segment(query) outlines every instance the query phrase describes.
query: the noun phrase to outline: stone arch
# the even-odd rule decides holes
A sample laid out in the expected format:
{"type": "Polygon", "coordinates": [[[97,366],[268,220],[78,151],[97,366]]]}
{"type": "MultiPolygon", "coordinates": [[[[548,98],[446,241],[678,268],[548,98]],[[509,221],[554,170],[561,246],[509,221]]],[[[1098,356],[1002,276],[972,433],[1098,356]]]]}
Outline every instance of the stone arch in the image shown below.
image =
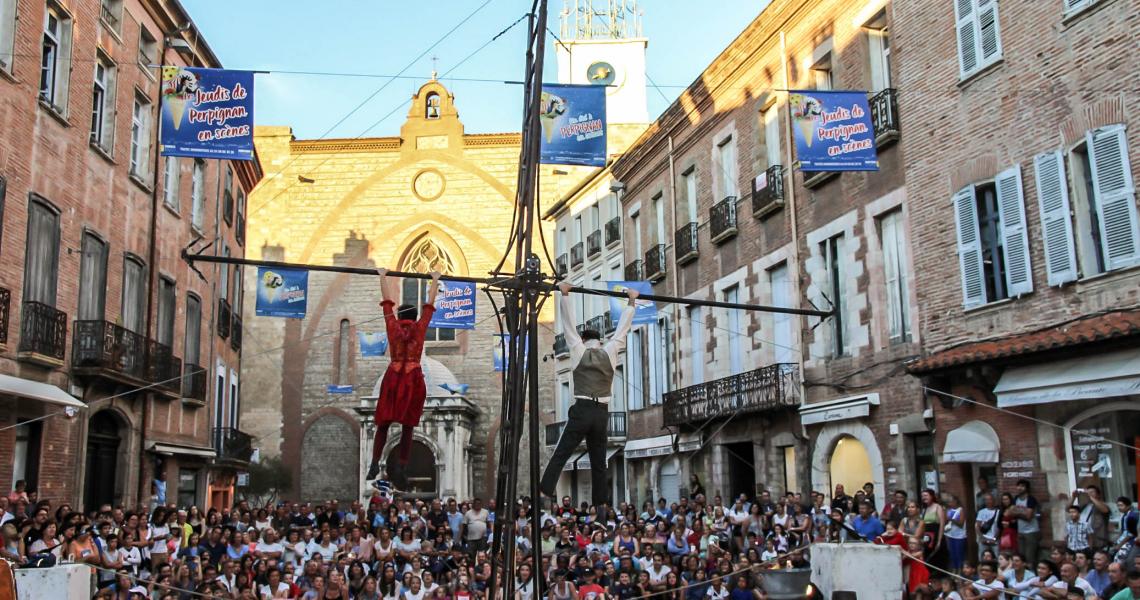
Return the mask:
{"type": "MultiPolygon", "coordinates": [[[[443,464],[439,461],[443,454],[442,450],[435,441],[425,435],[418,429],[413,432],[413,444],[412,461],[407,468],[407,472],[415,473],[422,465],[416,464],[417,458],[414,445],[419,444],[426,448],[431,455],[433,472],[432,474],[434,485],[433,495],[438,495],[441,489],[443,464]]],[[[400,440],[400,425],[396,424],[394,428],[390,433],[384,447],[381,462],[389,467],[389,475],[391,475],[391,466],[396,459],[397,446],[400,440]]]]}
{"type": "Polygon", "coordinates": [[[464,276],[469,274],[468,265],[466,255],[460,247],[448,233],[438,226],[430,224],[413,230],[401,243],[396,245],[397,250],[396,254],[397,260],[391,264],[396,264],[400,270],[404,270],[405,261],[409,259],[409,255],[420,248],[426,243],[434,243],[449,258],[452,265],[452,270],[444,273],[464,276]]]}
{"type": "Polygon", "coordinates": [[[129,496],[127,489],[132,442],[132,422],[127,414],[112,405],[94,412],[88,418],[84,457],[86,480],[83,492],[84,506],[90,510],[101,504],[120,504],[129,496]]]}
{"type": "Polygon", "coordinates": [[[824,425],[816,437],[815,446],[812,457],[812,469],[811,478],[813,489],[824,494],[830,498],[834,490],[830,489],[830,460],[833,452],[840,439],[847,437],[853,438],[861,443],[866,451],[870,461],[872,480],[875,486],[876,506],[884,506],[886,490],[884,476],[884,467],[882,455],[872,430],[865,424],[855,421],[846,421],[824,425]]]}
{"type": "Polygon", "coordinates": [[[304,422],[301,443],[301,465],[300,498],[307,501],[321,501],[335,499],[347,502],[357,498],[359,491],[359,468],[345,468],[346,465],[358,465],[360,458],[359,449],[360,443],[359,424],[340,409],[325,407],[313,413],[304,422]]]}

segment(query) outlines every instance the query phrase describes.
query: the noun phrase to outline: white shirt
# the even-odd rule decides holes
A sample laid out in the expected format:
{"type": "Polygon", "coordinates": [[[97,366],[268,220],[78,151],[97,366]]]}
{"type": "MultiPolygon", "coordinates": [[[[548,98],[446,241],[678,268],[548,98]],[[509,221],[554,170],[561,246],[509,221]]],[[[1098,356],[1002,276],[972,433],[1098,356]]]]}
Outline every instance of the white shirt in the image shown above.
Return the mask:
{"type": "Polygon", "coordinates": [[[711,586],[707,589],[706,595],[714,600],[722,600],[729,596],[729,591],[726,586],[722,585],[719,591],[711,586]]]}
{"type": "Polygon", "coordinates": [[[615,369],[622,364],[619,359],[619,355],[625,347],[627,335],[631,327],[636,308],[628,305],[623,311],[620,322],[610,339],[604,345],[598,340],[583,342],[575,326],[576,320],[574,309],[568,295],[559,294],[560,298],[562,328],[569,350],[572,370],[577,367],[587,348],[599,348],[605,351],[609,357],[612,365],[615,369]]]}
{"type": "Polygon", "coordinates": [[[667,575],[672,571],[669,566],[663,564],[659,572],[655,571],[652,565],[646,570],[648,572],[651,583],[658,583],[664,580],[667,575]]]}
{"type": "MultiPolygon", "coordinates": [[[[974,589],[980,594],[984,594],[994,590],[1004,590],[1005,586],[1000,578],[995,578],[990,584],[981,579],[977,580],[973,585],[974,589]]],[[[999,593],[999,598],[1001,597],[999,593]]]]}
{"type": "Polygon", "coordinates": [[[280,542],[275,542],[271,544],[258,544],[257,549],[257,553],[283,553],[283,547],[280,542]]]}
{"type": "MultiPolygon", "coordinates": [[[[1087,580],[1078,576],[1074,581],[1073,584],[1084,592],[1086,596],[1093,595],[1091,596],[1096,596],[1096,592],[1088,582],[1087,580]]],[[[1062,578],[1052,585],[1052,588],[1057,589],[1068,589],[1069,585],[1062,578]]]]}
{"type": "Polygon", "coordinates": [[[156,526],[150,525],[149,539],[154,539],[160,536],[168,536],[164,539],[155,541],[150,550],[151,554],[168,554],[167,540],[170,534],[170,529],[165,525],[156,526]]]}

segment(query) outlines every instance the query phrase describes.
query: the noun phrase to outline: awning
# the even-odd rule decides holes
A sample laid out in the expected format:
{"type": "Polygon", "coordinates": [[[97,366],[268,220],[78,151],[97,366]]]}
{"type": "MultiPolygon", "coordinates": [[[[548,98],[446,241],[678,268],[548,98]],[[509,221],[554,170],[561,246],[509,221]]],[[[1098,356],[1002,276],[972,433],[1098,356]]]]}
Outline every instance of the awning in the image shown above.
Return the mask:
{"type": "Polygon", "coordinates": [[[879,393],[870,393],[868,394],[803,405],[799,410],[801,417],[801,424],[805,426],[815,424],[867,417],[870,411],[870,405],[878,406],[880,402],[879,393]]]}
{"type": "MultiPolygon", "coordinates": [[[[628,459],[643,458],[673,454],[674,435],[671,434],[627,441],[624,447],[625,457],[628,459]]],[[[682,434],[677,443],[679,452],[692,452],[700,449],[701,445],[699,434],[682,434]]]]}
{"type": "MultiPolygon", "coordinates": [[[[589,470],[591,467],[588,451],[584,451],[573,459],[567,462],[562,471],[585,470],[589,470]]],[[[606,451],[606,462],[607,466],[611,459],[617,452],[621,451],[621,448],[608,448],[606,451]]]]}
{"type": "Polygon", "coordinates": [[[1006,407],[1074,400],[1093,399],[1140,394],[1140,348],[1119,351],[1006,369],[994,390],[999,407],[1006,407]]]}
{"type": "Polygon", "coordinates": [[[6,394],[19,397],[26,398],[77,409],[85,409],[87,405],[56,386],[49,384],[7,375],[0,374],[0,394],[6,394]]]}
{"type": "Polygon", "coordinates": [[[1000,443],[996,433],[990,425],[984,422],[974,420],[950,431],[947,435],[943,453],[942,462],[998,463],[1000,443]]]}
{"type": "Polygon", "coordinates": [[[213,458],[217,455],[213,448],[177,444],[161,442],[151,442],[148,446],[148,450],[155,453],[169,456],[182,455],[195,456],[209,458],[213,458]]]}

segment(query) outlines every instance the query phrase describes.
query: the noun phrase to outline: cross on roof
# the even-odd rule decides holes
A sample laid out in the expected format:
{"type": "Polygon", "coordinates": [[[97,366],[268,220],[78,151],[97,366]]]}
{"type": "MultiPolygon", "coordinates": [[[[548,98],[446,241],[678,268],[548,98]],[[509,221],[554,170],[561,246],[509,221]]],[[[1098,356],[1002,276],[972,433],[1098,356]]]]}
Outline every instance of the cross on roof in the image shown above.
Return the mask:
{"type": "Polygon", "coordinates": [[[432,69],[431,78],[433,81],[437,79],[437,75],[438,71],[437,70],[439,58],[437,55],[433,55],[431,58],[433,65],[432,69]]]}

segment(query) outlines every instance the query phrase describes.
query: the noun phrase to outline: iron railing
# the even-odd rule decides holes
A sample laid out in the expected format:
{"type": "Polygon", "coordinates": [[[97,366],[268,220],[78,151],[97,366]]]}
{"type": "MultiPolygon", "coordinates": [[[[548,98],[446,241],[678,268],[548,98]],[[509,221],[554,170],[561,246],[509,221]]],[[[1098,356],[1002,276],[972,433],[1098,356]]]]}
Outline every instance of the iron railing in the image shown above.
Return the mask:
{"type": "Polygon", "coordinates": [[[784,186],[783,167],[779,165],[772,165],[765,172],[764,176],[753,179],[751,199],[752,212],[755,217],[761,217],[783,206],[784,202],[784,186]],[[762,183],[763,187],[759,187],[762,183]]]}
{"type": "Polygon", "coordinates": [[[728,196],[710,208],[710,238],[715,243],[719,243],[737,235],[737,196],[728,196]]]}
{"type": "Polygon", "coordinates": [[[10,312],[11,291],[5,288],[0,288],[0,344],[7,344],[10,312]]]}
{"type": "Polygon", "coordinates": [[[249,462],[252,455],[252,436],[238,429],[237,428],[214,428],[212,432],[213,446],[217,454],[217,459],[221,461],[249,462]]]}
{"type": "Polygon", "coordinates": [[[101,3],[101,19],[114,30],[118,32],[119,22],[119,18],[114,13],[114,12],[107,2],[105,1],[101,3]]]}
{"type": "MultiPolygon", "coordinates": [[[[627,423],[627,413],[623,411],[609,412],[607,427],[607,437],[612,439],[615,438],[624,438],[628,437],[627,423]]],[[[545,438],[547,447],[556,445],[566,425],[566,421],[560,421],[551,423],[545,425],[545,438]]]]}
{"type": "Polygon", "coordinates": [[[559,440],[559,439],[567,421],[559,421],[544,425],[545,433],[546,446],[555,446],[559,440]]]}
{"type": "Polygon", "coordinates": [[[601,253],[602,245],[602,232],[600,229],[592,232],[588,235],[586,243],[587,247],[586,249],[587,257],[593,257],[601,253]]]}
{"type": "Polygon", "coordinates": [[[555,267],[558,275],[565,275],[568,271],[568,255],[565,253],[561,253],[556,259],[556,263],[555,267]]]}
{"type": "Polygon", "coordinates": [[[665,426],[676,426],[703,422],[710,419],[738,413],[766,411],[800,405],[798,365],[787,363],[778,363],[750,371],[665,393],[663,404],[663,422],[665,426]]]}
{"type": "Polygon", "coordinates": [[[635,260],[625,265],[624,270],[625,281],[639,281],[644,279],[642,260],[635,260]]]}
{"type": "Polygon", "coordinates": [[[553,346],[553,349],[555,356],[560,356],[567,355],[569,351],[567,342],[564,334],[559,333],[555,335],[553,346]]]}
{"type": "Polygon", "coordinates": [[[604,227],[605,233],[605,245],[608,247],[620,241],[621,237],[621,221],[620,217],[614,217],[607,222],[604,227]]]}
{"type": "Polygon", "coordinates": [[[20,340],[17,352],[35,354],[62,361],[66,357],[67,325],[67,314],[50,305],[33,301],[26,301],[22,303],[20,340]]]}
{"type": "Polygon", "coordinates": [[[657,244],[649,248],[645,255],[644,267],[646,278],[651,281],[657,281],[664,278],[666,274],[666,248],[664,244],[657,244]]]}
{"type": "Polygon", "coordinates": [[[230,345],[232,349],[237,352],[240,352],[242,347],[242,320],[236,311],[234,311],[232,319],[232,328],[230,338],[230,345]]]}
{"type": "Polygon", "coordinates": [[[208,377],[207,371],[202,366],[191,363],[183,363],[183,375],[181,389],[181,394],[183,398],[205,402],[208,377]]]}
{"type": "Polygon", "coordinates": [[[232,311],[230,303],[224,298],[218,298],[217,330],[218,336],[224,339],[229,337],[232,324],[232,311]]]}
{"type": "Polygon", "coordinates": [[[582,266],[584,259],[584,246],[582,242],[578,242],[571,247],[570,252],[570,264],[571,268],[576,268],[582,266]]]}
{"type": "Polygon", "coordinates": [[[182,363],[180,358],[175,356],[171,347],[150,339],[147,339],[147,380],[155,384],[157,388],[177,394],[181,392],[182,363]]]}
{"type": "Polygon", "coordinates": [[[76,320],[74,324],[72,348],[72,368],[79,371],[86,370],[96,370],[110,373],[132,381],[156,381],[148,376],[148,350],[146,337],[109,321],[101,320],[76,320]]]}
{"type": "Polygon", "coordinates": [[[869,99],[873,127],[877,143],[881,144],[898,138],[900,132],[898,115],[897,90],[893,88],[886,88],[875,94],[869,99]]]}
{"type": "Polygon", "coordinates": [[[692,261],[698,257],[698,223],[691,222],[684,225],[675,232],[675,249],[676,259],[678,264],[685,264],[692,261]]]}
{"type": "Polygon", "coordinates": [[[587,320],[586,324],[586,328],[591,329],[600,333],[605,334],[613,331],[614,327],[610,314],[607,311],[607,313],[593,317],[587,320]]]}

